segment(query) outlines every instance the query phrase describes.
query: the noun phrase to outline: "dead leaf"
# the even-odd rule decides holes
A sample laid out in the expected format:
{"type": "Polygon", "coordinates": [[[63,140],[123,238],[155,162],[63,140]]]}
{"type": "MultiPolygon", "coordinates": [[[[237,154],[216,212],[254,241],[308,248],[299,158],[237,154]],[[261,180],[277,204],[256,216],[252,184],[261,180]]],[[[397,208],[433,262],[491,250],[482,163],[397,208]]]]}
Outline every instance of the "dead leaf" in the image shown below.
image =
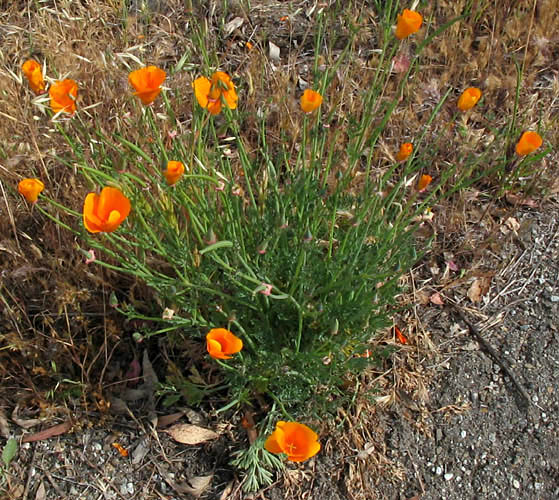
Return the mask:
{"type": "Polygon", "coordinates": [[[219,435],[212,430],[189,424],[177,424],[164,432],[168,433],[173,439],[180,443],[191,445],[199,444],[211,440],[216,439],[219,435]]]}
{"type": "Polygon", "coordinates": [[[517,195],[513,193],[507,192],[505,196],[506,201],[512,205],[516,205],[527,206],[531,208],[537,208],[538,204],[535,200],[517,195]]]}
{"type": "Polygon", "coordinates": [[[278,61],[280,60],[280,49],[278,46],[271,42],[269,42],[269,56],[271,60],[278,61]]]}
{"type": "Polygon", "coordinates": [[[32,442],[39,441],[43,440],[66,433],[71,427],[71,422],[67,421],[44,430],[30,435],[23,436],[22,442],[32,442]]]}
{"type": "Polygon", "coordinates": [[[479,302],[484,295],[486,295],[490,288],[491,281],[491,277],[482,277],[474,280],[467,293],[468,298],[474,303],[479,302]]]}
{"type": "Polygon", "coordinates": [[[35,500],[45,500],[46,498],[46,492],[45,487],[43,482],[41,481],[38,488],[37,489],[35,497],[35,500]]]}
{"type": "Polygon", "coordinates": [[[224,25],[224,29],[226,36],[228,36],[236,29],[240,28],[244,22],[244,19],[240,17],[236,17],[224,25]]]}
{"type": "Polygon", "coordinates": [[[437,305],[444,305],[444,302],[438,292],[436,292],[430,296],[430,302],[437,305]]]}
{"type": "Polygon", "coordinates": [[[182,411],[177,413],[161,416],[158,417],[157,428],[162,428],[167,426],[175,422],[181,418],[186,414],[184,413],[186,412],[182,411]]]}
{"type": "Polygon", "coordinates": [[[224,500],[228,499],[231,492],[233,488],[234,482],[235,481],[230,481],[222,493],[219,499],[220,500],[224,500]]]}
{"type": "Polygon", "coordinates": [[[515,218],[511,217],[510,216],[507,220],[506,218],[505,224],[507,227],[515,233],[517,233],[518,229],[520,228],[520,224],[515,218]]]}
{"type": "Polygon", "coordinates": [[[195,497],[200,497],[210,484],[213,478],[213,473],[212,475],[202,476],[197,476],[192,478],[188,480],[187,484],[184,488],[185,492],[189,493],[195,497]]]}
{"type": "Polygon", "coordinates": [[[10,430],[8,422],[6,417],[1,407],[0,409],[0,435],[6,439],[8,439],[10,434],[10,430]]]}

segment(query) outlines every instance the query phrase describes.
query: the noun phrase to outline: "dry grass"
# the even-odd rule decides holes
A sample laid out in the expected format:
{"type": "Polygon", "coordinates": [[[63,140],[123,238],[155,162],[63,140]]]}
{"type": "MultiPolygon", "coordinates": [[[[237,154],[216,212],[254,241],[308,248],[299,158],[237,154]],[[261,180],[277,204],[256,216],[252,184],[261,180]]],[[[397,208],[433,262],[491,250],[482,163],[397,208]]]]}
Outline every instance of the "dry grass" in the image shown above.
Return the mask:
{"type": "MultiPolygon", "coordinates": [[[[29,414],[48,416],[66,412],[70,401],[58,398],[68,387],[59,381],[64,377],[82,384],[81,405],[103,410],[103,375],[112,355],[127,355],[131,345],[121,319],[110,311],[105,299],[112,290],[126,296],[139,292],[130,281],[105,270],[93,273],[75,249],[73,238],[32,209],[16,193],[15,186],[22,177],[37,176],[46,181],[49,196],[78,210],[88,185],[55,158],[65,153],[65,146],[21,78],[20,66],[29,56],[46,63],[48,75],[68,75],[80,83],[79,107],[107,133],[120,130],[140,144],[144,139],[125,120],[126,112],[138,112],[131,104],[126,74],[140,62],[159,65],[171,71],[184,55],[183,67],[165,82],[172,92],[184,139],[188,140],[192,106],[191,80],[214,65],[231,72],[239,86],[248,143],[257,148],[257,123],[251,119],[263,105],[271,110],[267,133],[269,143],[294,145],[301,133],[296,101],[298,81],[309,81],[313,62],[314,17],[306,15],[313,2],[254,2],[249,13],[244,2],[233,2],[225,14],[221,2],[208,2],[208,8],[186,8],[180,0],[146,2],[152,9],[134,9],[139,2],[50,0],[6,3],[0,14],[0,179],[3,197],[0,201],[0,304],[0,353],[1,405],[11,406],[16,398],[23,398],[29,414]],[[244,20],[242,26],[228,35],[223,24],[238,16],[244,20]],[[281,47],[281,61],[268,59],[268,41],[281,47]],[[193,36],[203,35],[209,60],[200,51],[193,36]],[[50,401],[46,394],[56,386],[56,396],[50,401]],[[253,50],[246,49],[247,40],[254,44],[253,50]]],[[[559,10],[559,0],[537,0],[504,2],[476,0],[477,15],[464,19],[435,40],[422,56],[421,71],[414,76],[389,124],[377,152],[379,168],[389,160],[401,143],[413,138],[424,125],[438,97],[451,85],[457,94],[468,85],[483,88],[485,108],[491,108],[493,128],[503,128],[510,122],[516,89],[516,62],[523,68],[518,121],[526,128],[541,125],[549,144],[559,145],[559,40],[554,13],[559,10]]],[[[351,413],[340,412],[340,420],[324,451],[345,454],[350,472],[344,482],[353,499],[373,478],[387,474],[397,481],[404,471],[387,457],[382,424],[383,406],[416,404],[416,415],[426,411],[428,366],[438,361],[437,349],[430,340],[429,327],[416,308],[399,319],[411,343],[398,351],[380,372],[366,375],[351,413]],[[380,404],[371,405],[363,395],[370,388],[377,388],[380,404]]],[[[328,92],[324,111],[334,113],[338,127],[347,127],[347,116],[362,112],[361,90],[369,85],[377,55],[374,51],[378,20],[365,2],[353,2],[338,19],[335,32],[327,33],[319,64],[334,64],[352,22],[361,26],[349,64],[341,67],[328,92]]],[[[481,228],[476,222],[483,212],[470,201],[483,199],[490,191],[481,186],[454,198],[449,206],[435,207],[436,219],[430,224],[437,237],[432,263],[446,251],[475,271],[475,247],[488,240],[500,214],[487,213],[481,228]]],[[[440,146],[432,161],[434,170],[491,141],[485,114],[479,109],[468,116],[468,132],[457,147],[457,134],[449,123],[455,101],[451,99],[426,137],[440,146]]],[[[467,0],[440,1],[424,15],[435,27],[462,11],[467,0]]],[[[542,160],[542,177],[551,180],[556,175],[557,151],[542,160]]],[[[420,279],[414,292],[401,300],[420,302],[420,296],[434,292],[420,279]]],[[[398,346],[390,331],[377,344],[398,346]]],[[[394,84],[385,89],[386,99],[395,94],[394,84]]],[[[298,481],[287,483],[296,496],[298,481]]]]}

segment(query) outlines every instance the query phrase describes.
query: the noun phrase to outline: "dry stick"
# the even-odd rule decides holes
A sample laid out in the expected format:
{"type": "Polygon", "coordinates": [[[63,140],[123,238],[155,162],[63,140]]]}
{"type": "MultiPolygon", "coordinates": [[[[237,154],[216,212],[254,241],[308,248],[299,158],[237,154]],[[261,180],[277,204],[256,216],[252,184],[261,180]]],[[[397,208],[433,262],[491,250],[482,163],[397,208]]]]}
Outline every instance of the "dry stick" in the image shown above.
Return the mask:
{"type": "Polygon", "coordinates": [[[476,326],[469,322],[460,308],[453,304],[449,304],[449,305],[459,318],[467,325],[469,330],[472,335],[478,342],[491,356],[494,360],[502,369],[506,373],[513,383],[513,384],[529,407],[531,404],[531,400],[526,391],[518,381],[512,371],[501,359],[495,350],[482,336],[476,326]]]}

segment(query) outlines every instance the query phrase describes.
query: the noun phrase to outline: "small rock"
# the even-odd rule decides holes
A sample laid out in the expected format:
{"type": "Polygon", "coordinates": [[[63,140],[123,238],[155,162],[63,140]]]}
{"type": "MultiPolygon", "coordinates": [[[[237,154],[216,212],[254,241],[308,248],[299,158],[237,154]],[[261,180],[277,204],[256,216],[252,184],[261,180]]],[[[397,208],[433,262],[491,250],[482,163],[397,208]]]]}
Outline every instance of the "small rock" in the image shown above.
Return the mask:
{"type": "Polygon", "coordinates": [[[550,298],[551,302],[555,302],[553,303],[559,302],[559,296],[555,295],[551,295],[550,298]]]}
{"type": "Polygon", "coordinates": [[[438,466],[437,466],[435,471],[436,475],[441,475],[443,471],[442,467],[438,466]]]}
{"type": "Polygon", "coordinates": [[[467,434],[465,430],[462,430],[460,434],[461,438],[463,439],[465,438],[467,434]]]}
{"type": "Polygon", "coordinates": [[[439,428],[437,428],[436,431],[436,441],[441,441],[443,437],[443,433],[441,429],[439,428]]]}
{"type": "Polygon", "coordinates": [[[520,487],[520,484],[518,480],[514,479],[512,483],[514,488],[517,489],[521,488],[520,487]]]}
{"type": "Polygon", "coordinates": [[[447,481],[448,481],[452,480],[454,476],[453,473],[447,473],[444,475],[444,479],[447,481]]]}
{"type": "Polygon", "coordinates": [[[534,483],[534,487],[537,491],[538,490],[542,489],[543,485],[543,483],[536,482],[534,483]]]}

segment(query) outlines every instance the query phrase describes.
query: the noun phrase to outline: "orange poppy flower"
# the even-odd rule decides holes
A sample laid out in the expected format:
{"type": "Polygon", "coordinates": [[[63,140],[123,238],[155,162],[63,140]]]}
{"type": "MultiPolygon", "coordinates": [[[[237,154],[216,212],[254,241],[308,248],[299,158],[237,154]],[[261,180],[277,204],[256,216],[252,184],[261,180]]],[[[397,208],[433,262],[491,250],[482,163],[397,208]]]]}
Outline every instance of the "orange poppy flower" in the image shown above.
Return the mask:
{"type": "Polygon", "coordinates": [[[207,349],[210,356],[216,359],[230,359],[232,354],[239,352],[243,348],[243,344],[242,340],[229,331],[223,328],[210,329],[210,332],[206,335],[207,349]]]}
{"type": "Polygon", "coordinates": [[[168,161],[166,170],[163,173],[165,177],[168,184],[173,185],[181,178],[184,173],[185,169],[184,165],[178,161],[168,161]]]}
{"type": "Polygon", "coordinates": [[[27,60],[22,66],[22,70],[24,74],[27,79],[32,90],[37,94],[44,92],[46,84],[43,78],[42,69],[40,64],[34,60],[27,60]]]}
{"type": "Polygon", "coordinates": [[[50,103],[51,107],[55,113],[63,111],[72,115],[76,110],[76,101],[78,90],[78,85],[73,79],[66,79],[61,81],[57,81],[52,84],[49,89],[50,103]]]}
{"type": "Polygon", "coordinates": [[[426,189],[429,184],[431,183],[432,179],[431,175],[423,174],[419,180],[418,183],[417,188],[420,192],[426,189]]]}
{"type": "Polygon", "coordinates": [[[161,90],[161,86],[166,77],[165,71],[155,66],[148,66],[131,72],[128,78],[130,84],[135,90],[134,95],[140,98],[140,99],[144,105],[151,104],[159,94],[161,90]]]}
{"type": "Polygon", "coordinates": [[[86,196],[83,207],[83,217],[84,225],[88,231],[92,233],[103,232],[114,232],[129,214],[131,209],[131,205],[130,201],[118,188],[112,187],[104,187],[100,194],[90,193],[86,196]]]}
{"type": "Polygon", "coordinates": [[[20,181],[18,185],[18,189],[19,193],[23,195],[27,201],[31,203],[35,203],[38,199],[38,195],[44,190],[44,183],[38,179],[32,178],[27,178],[20,181]]]}
{"type": "Polygon", "coordinates": [[[207,109],[212,115],[216,115],[220,113],[222,108],[222,100],[229,109],[236,109],[238,98],[235,88],[230,76],[226,72],[217,71],[212,76],[211,80],[205,77],[200,77],[194,80],[193,85],[196,99],[201,107],[207,109]]]}
{"type": "Polygon", "coordinates": [[[397,25],[395,35],[399,40],[403,39],[416,32],[420,29],[423,20],[422,15],[417,12],[406,9],[404,9],[401,15],[398,15],[397,20],[397,25]]]}
{"type": "Polygon", "coordinates": [[[286,453],[288,460],[295,462],[301,462],[306,460],[317,454],[321,447],[318,441],[318,435],[307,426],[296,422],[289,422],[279,421],[276,425],[276,429],[267,439],[264,445],[266,450],[272,453],[286,453]]]}
{"type": "Polygon", "coordinates": [[[412,143],[405,143],[403,144],[402,144],[398,153],[396,157],[397,161],[403,161],[407,160],[407,159],[413,151],[413,147],[412,143]]]}
{"type": "Polygon", "coordinates": [[[533,152],[541,146],[543,142],[542,138],[537,132],[531,131],[527,131],[522,134],[516,146],[516,153],[521,156],[527,155],[533,152]]]}
{"type": "Polygon", "coordinates": [[[482,93],[480,89],[474,87],[470,87],[465,90],[461,95],[458,101],[457,106],[461,111],[465,111],[470,109],[474,107],[477,103],[481,97],[482,93]]]}
{"type": "Polygon", "coordinates": [[[309,113],[313,111],[318,108],[322,104],[323,98],[320,93],[310,89],[306,89],[301,97],[300,102],[301,108],[305,113],[309,113]]]}

